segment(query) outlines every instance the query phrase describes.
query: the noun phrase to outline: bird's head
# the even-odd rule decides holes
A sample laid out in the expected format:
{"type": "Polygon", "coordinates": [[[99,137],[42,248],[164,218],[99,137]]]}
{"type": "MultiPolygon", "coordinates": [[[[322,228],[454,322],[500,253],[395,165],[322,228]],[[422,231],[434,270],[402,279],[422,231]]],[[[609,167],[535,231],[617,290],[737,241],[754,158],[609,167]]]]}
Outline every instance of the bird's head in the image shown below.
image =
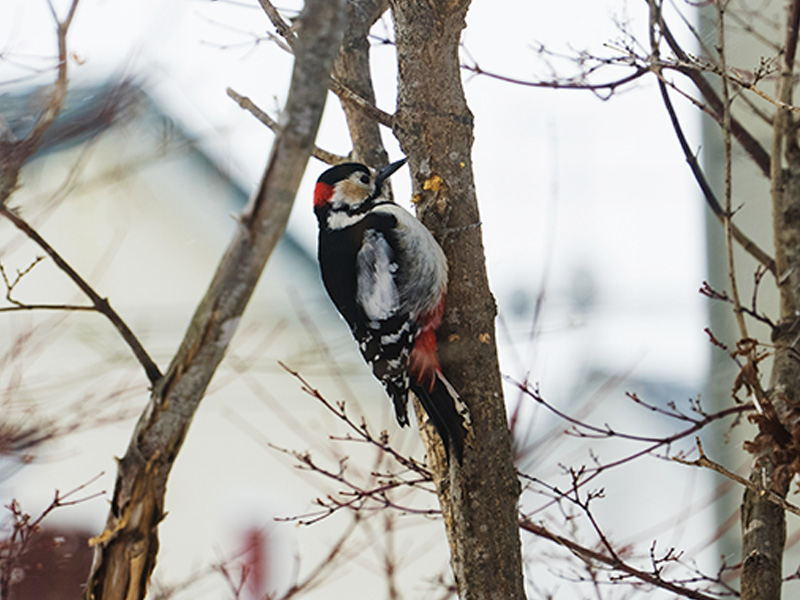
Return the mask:
{"type": "Polygon", "coordinates": [[[360,163],[344,163],[333,167],[325,171],[317,180],[314,195],[314,207],[318,214],[322,211],[333,211],[344,212],[350,215],[366,212],[383,193],[382,187],[385,181],[395,172],[407,162],[405,158],[375,171],[360,163]]]}

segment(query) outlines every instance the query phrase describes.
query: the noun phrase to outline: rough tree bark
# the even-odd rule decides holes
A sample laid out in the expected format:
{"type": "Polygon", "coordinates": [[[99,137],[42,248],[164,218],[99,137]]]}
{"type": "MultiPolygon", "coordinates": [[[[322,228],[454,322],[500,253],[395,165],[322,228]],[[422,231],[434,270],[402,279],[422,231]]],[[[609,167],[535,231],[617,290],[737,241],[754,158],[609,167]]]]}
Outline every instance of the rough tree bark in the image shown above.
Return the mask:
{"type": "Polygon", "coordinates": [[[474,433],[465,452],[463,468],[453,459],[446,465],[437,436],[423,435],[433,465],[451,551],[451,564],[462,600],[497,598],[507,600],[524,598],[524,591],[518,522],[518,500],[520,489],[513,463],[495,342],[494,325],[496,307],[488,285],[472,167],[473,118],[465,99],[460,75],[459,44],[469,0],[430,0],[422,4],[413,0],[390,0],[395,26],[399,73],[398,101],[393,130],[409,160],[417,204],[422,220],[434,233],[444,249],[450,265],[449,289],[438,343],[443,370],[470,407],[474,433]]]}
{"type": "MultiPolygon", "coordinates": [[[[773,141],[771,159],[771,185],[776,273],[780,299],[780,319],[771,337],[775,347],[774,361],[768,397],[781,424],[790,433],[783,440],[764,419],[757,419],[761,431],[749,447],[756,457],[750,478],[757,485],[771,489],[783,496],[787,494],[792,479],[800,463],[800,367],[797,357],[800,326],[800,205],[800,149],[797,138],[798,123],[795,114],[782,107],[777,109],[773,125],[773,141]]],[[[785,512],[765,496],[748,489],[744,495],[741,516],[743,540],[742,553],[741,600],[779,600],[781,596],[783,555],[786,533],[785,512]]],[[[800,19],[800,1],[791,2],[781,74],[778,86],[778,98],[786,108],[792,101],[793,77],[800,19]]]]}
{"type": "MultiPolygon", "coordinates": [[[[375,95],[371,77],[368,34],[371,27],[375,22],[388,8],[388,0],[361,0],[349,2],[347,8],[347,22],[341,47],[334,64],[333,77],[371,104],[375,105],[375,95]]],[[[359,107],[348,101],[342,100],[341,104],[346,117],[353,144],[353,160],[375,167],[383,166],[388,163],[388,156],[381,139],[379,124],[359,107]]]]}
{"type": "Polygon", "coordinates": [[[155,564],[159,544],[157,528],[164,515],[164,498],[168,476],[196,411],[216,368],[221,361],[259,277],[272,251],[283,232],[302,176],[312,149],[327,94],[329,74],[341,41],[344,19],[344,0],[308,0],[296,26],[298,33],[291,87],[282,119],[282,127],[275,139],[267,166],[258,191],[240,216],[238,228],[203,299],[198,307],[183,341],[167,372],[154,386],[149,403],[137,424],[125,456],[119,460],[116,484],[105,530],[94,539],[95,557],[85,593],[87,599],[143,599],[155,564]]]}

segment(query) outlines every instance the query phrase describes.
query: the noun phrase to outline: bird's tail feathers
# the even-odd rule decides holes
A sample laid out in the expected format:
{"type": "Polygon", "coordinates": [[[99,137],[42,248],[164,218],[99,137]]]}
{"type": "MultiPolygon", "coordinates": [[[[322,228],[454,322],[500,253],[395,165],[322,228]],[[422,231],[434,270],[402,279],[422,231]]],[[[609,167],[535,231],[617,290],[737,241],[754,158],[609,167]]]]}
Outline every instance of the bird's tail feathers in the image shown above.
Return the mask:
{"type": "Polygon", "coordinates": [[[407,410],[408,394],[408,380],[397,381],[392,379],[385,379],[382,382],[387,393],[392,400],[395,412],[396,420],[401,427],[406,427],[409,423],[407,410]]]}
{"type": "Polygon", "coordinates": [[[471,429],[471,422],[468,408],[454,388],[439,370],[437,371],[435,379],[430,389],[424,385],[412,385],[412,390],[418,398],[444,444],[445,450],[448,458],[451,446],[458,462],[462,463],[466,437],[471,429]]]}

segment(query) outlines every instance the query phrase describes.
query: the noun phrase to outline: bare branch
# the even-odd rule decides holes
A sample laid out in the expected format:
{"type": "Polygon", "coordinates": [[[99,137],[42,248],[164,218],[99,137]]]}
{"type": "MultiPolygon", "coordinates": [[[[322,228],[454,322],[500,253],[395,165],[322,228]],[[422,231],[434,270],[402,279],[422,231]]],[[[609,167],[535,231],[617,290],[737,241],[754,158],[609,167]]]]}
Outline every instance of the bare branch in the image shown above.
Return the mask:
{"type": "MultiPolygon", "coordinates": [[[[688,77],[700,91],[712,110],[711,114],[719,121],[722,110],[722,102],[711,84],[706,80],[701,71],[693,67],[687,66],[693,64],[691,57],[686,53],[674,37],[669,27],[662,19],[660,25],[661,35],[677,58],[679,63],[674,67],[688,77]]],[[[736,119],[732,119],[731,128],[733,135],[750,155],[764,175],[768,175],[770,167],[770,158],[769,154],[757,139],[736,119]]]]}
{"type": "Polygon", "coordinates": [[[584,561],[593,561],[610,567],[640,581],[671,592],[683,597],[695,600],[717,600],[717,596],[713,596],[663,579],[658,572],[649,572],[635,567],[617,558],[583,546],[566,537],[554,533],[542,526],[521,515],[519,523],[521,529],[537,536],[555,543],[567,549],[580,559],[584,561]]]}
{"type": "Polygon", "coordinates": [[[288,600],[309,589],[317,585],[323,574],[335,565],[335,561],[342,553],[346,543],[356,529],[360,521],[358,516],[355,515],[350,525],[333,545],[326,555],[317,564],[303,579],[294,583],[290,587],[283,595],[279,596],[276,600],[288,600]]]}
{"type": "MultiPolygon", "coordinates": [[[[711,188],[695,155],[690,147],[671,100],[665,83],[662,77],[658,78],[658,83],[662,98],[685,158],[699,187],[703,193],[708,205],[720,221],[724,222],[725,212],[711,188]]],[[[735,224],[731,224],[731,233],[733,237],[743,248],[772,273],[775,274],[775,260],[738,228],[735,224]]]]}
{"type": "Polygon", "coordinates": [[[87,305],[57,304],[59,303],[47,304],[41,303],[27,304],[22,303],[12,306],[0,307],[0,313],[9,312],[45,311],[88,312],[98,312],[96,307],[87,305]]]}
{"type": "Polygon", "coordinates": [[[279,362],[280,366],[288,373],[294,377],[301,383],[303,391],[320,402],[330,412],[343,421],[358,438],[378,448],[392,456],[398,463],[428,479],[433,478],[430,470],[423,464],[398,452],[388,444],[388,436],[384,431],[378,440],[372,435],[365,423],[357,424],[347,414],[343,403],[334,406],[319,390],[315,388],[299,373],[291,369],[283,363],[279,362]]]}
{"type": "Polygon", "coordinates": [[[46,252],[55,263],[57,267],[63,271],[91,301],[94,308],[108,319],[120,334],[144,369],[149,381],[153,384],[159,381],[162,375],[157,365],[149,355],[141,343],[122,318],[111,306],[107,299],[100,296],[61,256],[42,236],[21,217],[5,204],[0,204],[0,215],[8,219],[29,238],[46,252]]]}
{"type": "Polygon", "coordinates": [[[105,474],[101,473],[88,481],[65,493],[55,490],[53,500],[34,518],[23,510],[19,502],[15,499],[5,506],[11,514],[12,519],[11,532],[0,544],[0,598],[10,598],[13,579],[17,564],[33,539],[41,530],[41,524],[52,513],[59,508],[81,504],[104,495],[106,491],[100,491],[76,498],[76,496],[105,474]]]}
{"type": "Polygon", "coordinates": [[[60,113],[67,91],[67,65],[68,61],[67,36],[80,0],[73,0],[64,21],[60,21],[51,3],[50,8],[57,26],[58,60],[57,79],[47,107],[40,115],[33,127],[31,132],[24,142],[24,149],[20,157],[22,165],[36,150],[44,134],[50,127],[60,113]]]}
{"type": "MultiPolygon", "coordinates": [[[[248,97],[241,95],[230,87],[226,89],[227,95],[232,99],[243,109],[249,112],[272,131],[276,133],[280,130],[280,125],[258,106],[248,97]]],[[[348,161],[348,157],[337,155],[321,149],[315,145],[312,151],[312,156],[329,165],[336,165],[348,161]]]]}
{"type": "MultiPolygon", "coordinates": [[[[739,311],[768,326],[774,331],[776,325],[770,317],[763,313],[759,313],[756,307],[757,301],[757,294],[759,283],[763,275],[766,271],[766,267],[759,265],[759,270],[757,270],[754,278],[756,282],[754,288],[751,307],[739,306],[739,311]]],[[[734,304],[733,300],[725,293],[713,289],[708,282],[704,281],[699,291],[703,295],[709,298],[727,303],[734,304]]]]}
{"type": "Polygon", "coordinates": [[[278,33],[286,42],[291,49],[294,46],[297,38],[292,28],[283,18],[270,0],[259,0],[259,3],[264,11],[267,15],[278,33]]]}
{"type": "MultiPolygon", "coordinates": [[[[342,44],[337,58],[334,63],[333,78],[337,84],[341,84],[341,88],[353,94],[339,95],[341,105],[345,115],[353,146],[352,156],[358,161],[374,167],[382,166],[388,163],[388,155],[384,147],[380,129],[381,118],[385,124],[391,123],[391,118],[381,114],[371,114],[364,106],[375,107],[375,95],[370,66],[370,51],[369,32],[372,26],[388,8],[388,0],[355,0],[348,3],[347,14],[347,23],[342,44]],[[354,101],[354,94],[359,98],[354,101]]],[[[387,188],[387,197],[391,199],[391,188],[387,188]]]]}
{"type": "Polygon", "coordinates": [[[43,256],[37,256],[27,267],[22,270],[17,270],[17,273],[13,281],[9,278],[4,266],[0,262],[0,277],[1,275],[6,288],[6,300],[17,307],[24,307],[25,305],[21,302],[15,299],[12,294],[14,289],[26,275],[30,273],[44,258],[43,256]]]}
{"type": "Polygon", "coordinates": [[[728,276],[735,316],[739,330],[740,338],[745,339],[749,337],[739,296],[734,257],[734,248],[732,236],[732,220],[733,216],[732,201],[732,179],[733,175],[731,137],[731,102],[727,72],[725,41],[725,20],[726,2],[716,2],[717,14],[717,50],[719,57],[721,70],[723,75],[721,79],[722,89],[722,128],[724,159],[724,195],[725,209],[723,221],[725,235],[728,276]]]}
{"type": "Polygon", "coordinates": [[[710,459],[706,454],[699,438],[696,438],[696,444],[699,455],[699,458],[691,461],[680,457],[672,457],[672,460],[684,465],[698,467],[706,468],[714,471],[741,485],[769,501],[779,506],[788,512],[800,517],[800,507],[790,503],[777,493],[770,489],[764,488],[749,480],[727,469],[720,464],[710,459]]]}
{"type": "MultiPolygon", "coordinates": [[[[606,438],[613,437],[630,441],[656,444],[647,448],[648,453],[660,447],[671,444],[681,439],[688,437],[712,423],[727,417],[751,410],[738,405],[725,408],[713,413],[698,412],[697,417],[690,417],[682,413],[659,410],[660,413],[675,419],[690,422],[690,426],[669,436],[654,437],[617,431],[606,423],[602,427],[592,425],[573,417],[558,409],[544,399],[537,390],[532,388],[528,385],[508,379],[524,394],[543,406],[549,411],[574,426],[579,437],[606,438]]],[[[654,409],[646,404],[633,394],[627,394],[633,401],[649,410],[654,409]]],[[[620,464],[616,460],[613,465],[620,464]]],[[[638,451],[635,456],[639,455],[638,451]]]]}
{"type": "Polygon", "coordinates": [[[50,96],[48,104],[36,120],[29,135],[21,140],[14,140],[13,136],[3,135],[0,139],[0,204],[6,204],[7,200],[17,187],[20,169],[37,150],[45,133],[51,126],[60,113],[67,93],[67,73],[68,61],[67,36],[80,0],[73,0],[68,11],[67,16],[60,22],[51,3],[50,8],[57,26],[58,62],[56,81],[50,96]]]}
{"type": "Polygon", "coordinates": [[[154,566],[159,543],[157,526],[164,518],[164,497],[169,474],[205,392],[234,335],[240,319],[266,263],[284,230],[314,142],[327,95],[328,76],[342,37],[344,1],[308,0],[300,17],[302,22],[295,48],[295,61],[289,93],[282,119],[285,124],[277,135],[259,187],[240,216],[237,229],[195,314],[183,341],[166,374],[154,388],[149,402],[141,416],[124,457],[119,460],[115,490],[104,531],[93,539],[95,558],[86,589],[86,600],[114,597],[143,598],[154,566]]]}
{"type": "Polygon", "coordinates": [[[394,123],[394,116],[380,109],[337,80],[332,78],[331,81],[331,91],[338,96],[342,101],[351,103],[379,123],[385,127],[392,128],[394,123]]]}
{"type": "MultiPolygon", "coordinates": [[[[616,468],[663,448],[668,448],[673,444],[694,434],[711,424],[728,417],[753,412],[753,406],[749,404],[739,404],[725,408],[713,413],[698,412],[698,418],[687,418],[691,424],[687,427],[668,436],[652,437],[616,431],[608,425],[601,427],[593,426],[568,415],[549,404],[537,391],[522,383],[515,383],[523,393],[541,404],[550,411],[573,425],[575,434],[579,437],[617,438],[647,444],[642,448],[609,462],[599,463],[592,467],[583,469],[581,473],[582,479],[574,485],[578,487],[583,487],[610,469],[616,468]]],[[[676,413],[669,416],[682,421],[688,420],[682,413],[676,413]]],[[[536,512],[540,512],[554,504],[551,502],[539,508],[536,512]]],[[[518,477],[529,478],[527,474],[518,472],[518,477]]],[[[637,404],[643,404],[636,398],[637,404]]]]}
{"type": "MultiPolygon", "coordinates": [[[[393,116],[376,107],[373,101],[366,99],[344,83],[340,81],[335,77],[330,77],[330,91],[337,95],[343,102],[351,104],[371,119],[389,128],[393,128],[393,116]]],[[[278,32],[286,41],[288,45],[287,50],[291,52],[297,37],[292,28],[279,13],[270,0],[258,0],[261,6],[278,32]]],[[[323,158],[317,157],[324,162],[328,162],[323,158]]],[[[380,4],[385,4],[385,0],[381,0],[380,4]]],[[[327,164],[337,164],[331,162],[327,164]]]]}
{"type": "Polygon", "coordinates": [[[562,80],[558,79],[534,81],[516,78],[484,70],[476,61],[471,64],[461,64],[462,69],[477,75],[484,76],[507,83],[526,87],[571,90],[579,90],[596,92],[605,91],[610,95],[619,88],[636,80],[650,72],[650,67],[635,67],[632,73],[614,80],[595,83],[587,81],[583,76],[579,78],[562,80]]]}

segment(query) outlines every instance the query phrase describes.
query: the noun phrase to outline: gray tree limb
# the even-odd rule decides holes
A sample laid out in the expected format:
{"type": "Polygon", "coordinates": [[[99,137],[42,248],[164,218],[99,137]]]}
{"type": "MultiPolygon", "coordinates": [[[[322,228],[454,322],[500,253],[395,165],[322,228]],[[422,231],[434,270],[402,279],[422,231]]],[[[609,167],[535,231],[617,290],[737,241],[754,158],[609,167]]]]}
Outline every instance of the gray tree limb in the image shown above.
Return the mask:
{"type": "Polygon", "coordinates": [[[293,75],[280,131],[276,137],[259,189],[241,215],[238,228],[203,299],[197,309],[183,341],[165,375],[154,387],[149,403],[138,422],[125,455],[119,460],[117,479],[105,530],[94,539],[95,557],[85,593],[87,599],[144,599],[155,563],[159,544],[157,528],[164,515],[164,496],[169,473],[205,391],[226,350],[265,264],[283,232],[302,176],[312,149],[327,94],[329,74],[341,41],[344,24],[344,0],[308,0],[298,23],[293,75]]]}
{"type": "MultiPolygon", "coordinates": [[[[348,3],[347,14],[347,25],[345,29],[343,42],[334,64],[333,77],[339,82],[372,105],[376,104],[370,69],[369,44],[368,35],[370,28],[375,22],[388,8],[388,0],[361,0],[348,3]]],[[[374,167],[382,166],[388,163],[388,156],[381,139],[379,123],[346,96],[339,96],[346,117],[353,144],[353,159],[374,167]]]]}

